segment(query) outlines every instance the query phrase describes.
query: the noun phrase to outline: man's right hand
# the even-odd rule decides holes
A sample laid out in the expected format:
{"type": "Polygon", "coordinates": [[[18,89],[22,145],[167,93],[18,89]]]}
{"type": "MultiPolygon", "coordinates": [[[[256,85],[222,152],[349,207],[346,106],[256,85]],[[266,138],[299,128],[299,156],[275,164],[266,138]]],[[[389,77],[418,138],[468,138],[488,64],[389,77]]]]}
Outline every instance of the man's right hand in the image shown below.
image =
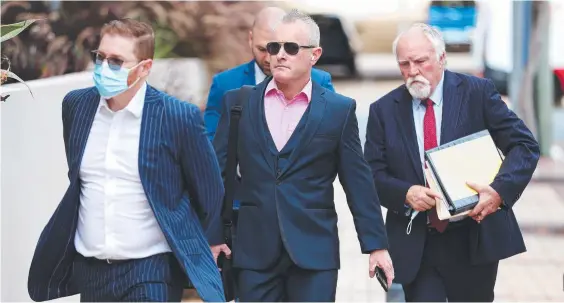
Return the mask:
{"type": "Polygon", "coordinates": [[[434,191],[426,187],[418,185],[414,185],[409,188],[406,197],[406,203],[413,209],[417,211],[425,211],[430,209],[435,206],[435,198],[441,199],[440,195],[434,191]]]}
{"type": "Polygon", "coordinates": [[[219,256],[222,252],[226,255],[226,258],[230,259],[231,257],[231,251],[227,245],[225,244],[221,244],[219,245],[211,246],[210,249],[211,247],[212,254],[217,265],[217,261],[219,256]]]}

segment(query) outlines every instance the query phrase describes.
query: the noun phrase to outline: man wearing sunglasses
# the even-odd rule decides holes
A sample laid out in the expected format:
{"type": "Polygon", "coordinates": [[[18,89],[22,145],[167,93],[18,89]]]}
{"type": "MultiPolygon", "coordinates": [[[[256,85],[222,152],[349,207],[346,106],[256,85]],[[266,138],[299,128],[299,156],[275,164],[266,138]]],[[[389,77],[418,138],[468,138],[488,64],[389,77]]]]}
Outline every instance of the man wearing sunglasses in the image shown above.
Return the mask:
{"type": "Polygon", "coordinates": [[[146,80],[151,70],[155,44],[153,29],[144,23],[128,19],[111,21],[102,28],[99,49],[93,53],[95,65],[93,76],[95,87],[72,91],[64,98],[62,108],[63,134],[68,165],[70,185],[60,204],[40,236],[31,265],[28,281],[29,296],[35,301],[49,300],[81,293],[81,301],[180,301],[188,277],[204,301],[224,301],[222,282],[213,256],[221,251],[230,254],[229,249],[223,243],[220,216],[223,188],[219,167],[212,147],[206,135],[199,109],[195,106],[167,95],[148,85],[146,80]]]}
{"type": "MultiPolygon", "coordinates": [[[[252,52],[254,59],[247,63],[243,64],[222,72],[213,77],[204,114],[204,119],[209,139],[213,141],[220,115],[222,95],[229,90],[239,88],[244,85],[256,85],[262,82],[266,77],[271,75],[270,66],[270,56],[266,50],[266,44],[273,39],[272,25],[281,18],[286,13],[283,9],[276,7],[267,7],[259,12],[256,17],[248,37],[248,42],[252,52]]],[[[331,80],[331,75],[324,71],[313,68],[311,72],[311,76],[313,80],[329,90],[334,90],[331,80]]]]}
{"type": "MultiPolygon", "coordinates": [[[[388,287],[394,278],[393,266],[387,250],[387,238],[378,198],[369,167],[362,155],[355,109],[355,101],[331,91],[312,80],[311,70],[321,55],[319,27],[310,17],[297,11],[290,11],[275,28],[275,40],[266,44],[272,76],[253,88],[249,99],[240,101],[243,109],[240,117],[237,156],[241,175],[235,197],[240,201],[238,224],[233,251],[233,265],[238,271],[237,283],[240,301],[334,302],[340,263],[337,218],[334,201],[333,181],[338,177],[346,192],[348,204],[353,216],[362,253],[369,254],[368,272],[373,278],[377,266],[385,271],[388,287]]],[[[225,93],[221,117],[214,143],[221,169],[225,171],[231,107],[237,100],[239,89],[225,93]]]]}

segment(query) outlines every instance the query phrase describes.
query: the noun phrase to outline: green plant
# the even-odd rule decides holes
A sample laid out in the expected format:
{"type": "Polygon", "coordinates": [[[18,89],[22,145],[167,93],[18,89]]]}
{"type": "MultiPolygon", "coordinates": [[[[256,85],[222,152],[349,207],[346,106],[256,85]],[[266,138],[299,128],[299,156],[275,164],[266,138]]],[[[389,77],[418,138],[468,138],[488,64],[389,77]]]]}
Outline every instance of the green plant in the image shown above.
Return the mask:
{"type": "MultiPolygon", "coordinates": [[[[23,31],[32,24],[39,19],[31,19],[11,24],[0,25],[0,43],[10,39],[16,36],[23,31]]],[[[14,79],[25,85],[34,99],[33,93],[27,84],[18,76],[14,73],[10,71],[10,62],[8,58],[2,55],[2,61],[7,62],[7,69],[0,69],[0,85],[6,82],[8,78],[14,79]]],[[[0,97],[0,101],[5,101],[10,96],[8,95],[0,97]]]]}

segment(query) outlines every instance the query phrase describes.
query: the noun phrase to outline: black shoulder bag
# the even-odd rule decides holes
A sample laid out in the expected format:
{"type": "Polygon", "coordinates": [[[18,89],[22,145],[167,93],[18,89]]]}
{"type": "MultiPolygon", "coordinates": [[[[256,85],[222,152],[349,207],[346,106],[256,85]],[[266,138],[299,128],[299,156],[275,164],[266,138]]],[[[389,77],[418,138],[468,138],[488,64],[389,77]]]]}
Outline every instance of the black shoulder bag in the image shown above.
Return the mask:
{"type": "MultiPolygon", "coordinates": [[[[227,154],[224,185],[225,189],[225,193],[223,203],[222,216],[224,228],[224,232],[225,244],[233,251],[233,244],[236,227],[236,219],[237,213],[234,212],[233,205],[235,189],[237,164],[237,152],[238,138],[239,122],[243,109],[243,105],[249,98],[252,90],[252,86],[245,85],[239,89],[235,104],[230,108],[230,117],[227,154]]],[[[233,252],[232,253],[231,258],[227,259],[223,253],[218,257],[218,265],[221,270],[222,279],[226,302],[233,301],[236,297],[235,273],[232,266],[233,252]]]]}

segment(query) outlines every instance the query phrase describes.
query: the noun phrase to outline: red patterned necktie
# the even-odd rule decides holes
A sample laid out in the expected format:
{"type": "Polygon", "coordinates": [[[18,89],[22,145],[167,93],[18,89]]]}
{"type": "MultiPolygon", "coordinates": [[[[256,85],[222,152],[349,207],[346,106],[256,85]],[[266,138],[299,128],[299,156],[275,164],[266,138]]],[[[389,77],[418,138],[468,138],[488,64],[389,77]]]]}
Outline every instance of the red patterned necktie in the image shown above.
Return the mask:
{"type": "MultiPolygon", "coordinates": [[[[426,110],[423,123],[424,127],[424,149],[427,150],[434,148],[438,146],[437,140],[436,127],[436,122],[434,110],[433,105],[433,101],[430,99],[426,99],[424,102],[426,106],[426,110]]],[[[437,214],[436,209],[432,209],[428,211],[430,221],[430,225],[442,233],[446,228],[448,224],[448,220],[439,220],[437,214]]]]}

